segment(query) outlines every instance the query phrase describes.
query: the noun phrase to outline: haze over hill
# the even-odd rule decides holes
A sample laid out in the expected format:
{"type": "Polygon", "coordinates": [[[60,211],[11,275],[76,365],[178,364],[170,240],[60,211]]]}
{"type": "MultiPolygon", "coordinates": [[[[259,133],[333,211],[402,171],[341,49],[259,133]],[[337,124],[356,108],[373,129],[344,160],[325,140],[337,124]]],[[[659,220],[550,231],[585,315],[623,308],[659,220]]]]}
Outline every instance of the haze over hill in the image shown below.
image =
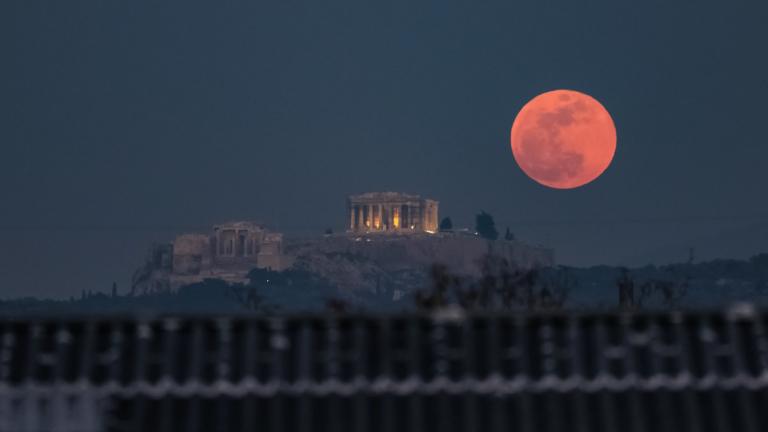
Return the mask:
{"type": "Polygon", "coordinates": [[[692,245],[698,259],[744,258],[764,250],[768,240],[768,200],[762,199],[768,179],[768,146],[762,145],[768,59],[763,55],[768,5],[747,4],[643,2],[625,10],[614,2],[545,4],[490,1],[480,6],[448,1],[440,6],[397,1],[378,6],[352,2],[344,5],[250,2],[217,7],[192,0],[160,4],[65,2],[0,2],[0,45],[7,67],[0,68],[0,202],[0,284],[6,297],[27,294],[65,297],[85,287],[99,290],[116,282],[124,290],[151,241],[166,241],[190,227],[203,227],[230,219],[258,219],[289,235],[338,230],[344,225],[343,197],[350,193],[382,189],[415,191],[440,200],[456,226],[471,226],[475,212],[486,210],[521,239],[556,249],[558,262],[571,265],[664,263],[684,259],[692,245]],[[567,193],[545,189],[527,178],[515,164],[508,139],[516,112],[536,94],[560,88],[584,91],[599,99],[615,119],[618,141],[613,163],[598,181],[567,193]]]}
{"type": "MultiPolygon", "coordinates": [[[[3,299],[29,295],[53,298],[67,298],[85,289],[100,291],[109,290],[115,281],[122,293],[129,290],[133,271],[143,262],[149,244],[166,242],[184,232],[208,229],[208,224],[192,224],[174,228],[170,226],[142,227],[88,227],[10,230],[0,230],[3,246],[0,250],[0,283],[3,287],[3,299]]],[[[642,266],[648,264],[664,264],[686,260],[692,246],[697,261],[725,258],[744,259],[763,251],[768,243],[768,226],[763,222],[755,220],[705,221],[686,223],[679,221],[648,221],[661,238],[646,236],[629,228],[644,223],[640,221],[623,223],[607,221],[603,224],[582,221],[575,233],[571,225],[550,221],[522,221],[508,224],[517,237],[529,242],[554,247],[557,264],[579,266],[604,265],[642,266]],[[604,245],[600,250],[585,250],[581,245],[589,242],[604,245]]],[[[288,237],[293,233],[304,235],[322,233],[326,227],[339,227],[340,222],[330,222],[309,228],[285,226],[288,237]]],[[[457,226],[472,226],[470,217],[458,217],[453,212],[452,217],[457,226]]],[[[495,214],[499,227],[506,227],[506,223],[495,214]]]]}
{"type": "MultiPolygon", "coordinates": [[[[251,313],[265,314],[327,311],[342,307],[349,312],[400,312],[417,310],[417,295],[432,290],[437,281],[424,274],[379,270],[376,274],[383,279],[406,281],[406,285],[376,284],[360,284],[358,289],[337,286],[342,280],[327,272],[319,274],[311,269],[279,272],[258,269],[250,272],[244,284],[233,284],[214,279],[191,284],[172,291],[148,293],[124,294],[109,291],[93,292],[86,290],[68,300],[48,300],[20,299],[0,301],[0,312],[25,314],[78,313],[99,314],[122,313],[251,313]]],[[[619,305],[619,285],[622,280],[632,282],[633,290],[630,307],[634,309],[669,309],[716,308],[741,302],[749,302],[761,306],[768,306],[768,254],[761,254],[746,260],[717,260],[693,264],[683,263],[626,269],[608,266],[581,268],[560,267],[541,270],[535,277],[535,286],[539,289],[545,288],[564,301],[557,309],[576,310],[602,309],[615,310],[619,305]]],[[[367,267],[355,259],[346,264],[356,263],[364,273],[367,267]]],[[[526,310],[527,306],[523,304],[516,307],[526,310]]]]}

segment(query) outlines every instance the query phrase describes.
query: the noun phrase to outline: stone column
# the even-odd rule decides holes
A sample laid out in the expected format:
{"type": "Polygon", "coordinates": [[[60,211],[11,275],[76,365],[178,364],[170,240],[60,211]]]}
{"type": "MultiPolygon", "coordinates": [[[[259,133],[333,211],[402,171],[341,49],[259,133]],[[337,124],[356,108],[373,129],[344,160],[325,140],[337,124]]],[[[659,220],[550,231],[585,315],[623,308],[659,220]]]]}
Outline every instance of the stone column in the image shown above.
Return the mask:
{"type": "Polygon", "coordinates": [[[406,203],[407,215],[407,216],[405,224],[403,225],[404,229],[406,229],[410,230],[410,226],[412,225],[411,219],[412,221],[412,214],[410,206],[407,204],[406,203]]]}
{"type": "Polygon", "coordinates": [[[354,231],[355,227],[355,218],[354,207],[351,203],[350,205],[350,219],[349,230],[354,231]]]}
{"type": "Polygon", "coordinates": [[[408,211],[408,223],[407,228],[410,229],[413,224],[413,207],[412,207],[409,202],[408,204],[406,204],[408,211]]]}
{"type": "Polygon", "coordinates": [[[423,220],[423,214],[422,209],[424,208],[420,205],[415,208],[415,214],[417,215],[416,226],[419,230],[423,230],[424,229],[423,220]]]}
{"type": "Polygon", "coordinates": [[[373,230],[373,204],[369,204],[368,207],[368,228],[369,230],[373,230]]]}
{"type": "Polygon", "coordinates": [[[356,207],[357,219],[357,230],[358,230],[362,229],[363,225],[363,210],[362,206],[358,205],[354,207],[356,207]]]}
{"type": "Polygon", "coordinates": [[[405,208],[406,210],[406,216],[402,217],[404,218],[402,225],[406,229],[410,229],[411,224],[410,220],[411,218],[411,214],[410,207],[407,203],[400,207],[402,208],[400,209],[405,208]]]}
{"type": "Polygon", "coordinates": [[[437,220],[437,215],[434,207],[430,205],[429,210],[429,222],[430,230],[435,231],[437,230],[437,223],[436,218],[437,220]]]}

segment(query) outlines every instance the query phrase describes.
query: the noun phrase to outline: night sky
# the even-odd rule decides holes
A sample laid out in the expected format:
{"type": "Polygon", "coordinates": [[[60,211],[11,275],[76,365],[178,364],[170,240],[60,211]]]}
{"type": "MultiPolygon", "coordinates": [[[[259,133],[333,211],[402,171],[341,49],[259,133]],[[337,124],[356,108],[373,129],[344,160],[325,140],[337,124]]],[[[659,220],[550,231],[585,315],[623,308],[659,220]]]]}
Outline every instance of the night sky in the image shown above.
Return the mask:
{"type": "Polygon", "coordinates": [[[507,226],[522,240],[554,247],[559,264],[643,264],[686,260],[691,246],[698,260],[719,257],[742,258],[768,249],[768,148],[765,140],[768,93],[768,3],[764,2],[549,2],[362,2],[184,2],[9,0],[0,5],[0,298],[27,295],[62,297],[79,294],[81,289],[109,290],[114,280],[122,292],[153,241],[169,241],[174,234],[233,219],[258,219],[288,234],[321,233],[325,228],[344,229],[346,194],[393,189],[439,199],[441,216],[450,216],[457,226],[471,226],[478,210],[490,211],[501,231],[507,226]],[[601,178],[577,190],[550,190],[527,178],[514,162],[509,145],[510,127],[518,110],[536,94],[559,88],[579,90],[597,98],[613,116],[619,137],[614,161],[601,178]]]}

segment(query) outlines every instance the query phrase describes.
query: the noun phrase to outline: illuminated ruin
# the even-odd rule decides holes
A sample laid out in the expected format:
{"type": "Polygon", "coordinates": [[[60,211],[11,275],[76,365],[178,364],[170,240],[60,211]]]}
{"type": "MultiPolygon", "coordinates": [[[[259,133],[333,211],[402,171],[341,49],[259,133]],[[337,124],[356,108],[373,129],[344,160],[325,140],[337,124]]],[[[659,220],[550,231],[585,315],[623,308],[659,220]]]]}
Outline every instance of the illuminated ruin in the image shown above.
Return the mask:
{"type": "Polygon", "coordinates": [[[438,202],[434,200],[423,198],[419,196],[395,192],[369,192],[363,194],[349,196],[347,204],[349,218],[348,231],[355,233],[367,233],[376,232],[399,233],[420,232],[435,233],[438,228],[438,202]]]}

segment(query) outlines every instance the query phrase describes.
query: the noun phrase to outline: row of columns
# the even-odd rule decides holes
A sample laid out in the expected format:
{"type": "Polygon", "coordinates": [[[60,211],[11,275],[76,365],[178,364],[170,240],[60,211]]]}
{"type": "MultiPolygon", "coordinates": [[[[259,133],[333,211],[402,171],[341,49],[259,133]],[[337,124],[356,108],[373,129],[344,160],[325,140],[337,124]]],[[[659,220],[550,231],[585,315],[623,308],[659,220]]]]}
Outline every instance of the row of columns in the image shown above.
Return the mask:
{"type": "Polygon", "coordinates": [[[421,218],[421,209],[418,205],[404,204],[390,205],[384,204],[350,204],[350,229],[354,231],[359,230],[385,230],[421,228],[422,223],[421,218]],[[386,211],[386,221],[382,220],[386,211]]]}
{"type": "Polygon", "coordinates": [[[216,256],[231,257],[235,257],[239,256],[244,257],[255,255],[255,251],[257,247],[256,240],[250,234],[250,230],[218,230],[216,233],[216,243],[215,247],[216,251],[216,256]],[[245,237],[242,246],[242,250],[240,255],[238,255],[238,250],[241,234],[245,237]],[[232,237],[224,241],[221,234],[225,231],[232,234],[232,237]]]}

